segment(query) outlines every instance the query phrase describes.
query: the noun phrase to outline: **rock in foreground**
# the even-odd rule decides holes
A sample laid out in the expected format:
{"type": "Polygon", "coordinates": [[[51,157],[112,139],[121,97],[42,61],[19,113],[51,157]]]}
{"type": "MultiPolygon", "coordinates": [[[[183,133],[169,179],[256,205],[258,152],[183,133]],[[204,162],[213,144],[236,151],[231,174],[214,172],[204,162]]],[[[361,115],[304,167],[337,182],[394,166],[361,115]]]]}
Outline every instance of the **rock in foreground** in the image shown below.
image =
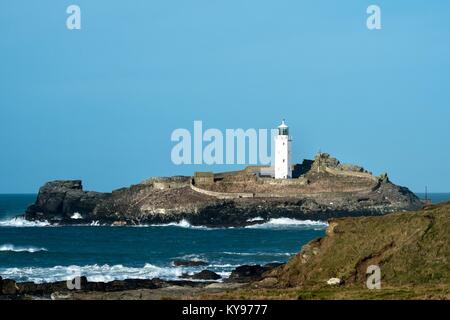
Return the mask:
{"type": "Polygon", "coordinates": [[[217,280],[221,279],[221,276],[214,272],[209,270],[203,270],[199,272],[192,275],[185,274],[181,277],[185,279],[202,280],[217,280]]]}

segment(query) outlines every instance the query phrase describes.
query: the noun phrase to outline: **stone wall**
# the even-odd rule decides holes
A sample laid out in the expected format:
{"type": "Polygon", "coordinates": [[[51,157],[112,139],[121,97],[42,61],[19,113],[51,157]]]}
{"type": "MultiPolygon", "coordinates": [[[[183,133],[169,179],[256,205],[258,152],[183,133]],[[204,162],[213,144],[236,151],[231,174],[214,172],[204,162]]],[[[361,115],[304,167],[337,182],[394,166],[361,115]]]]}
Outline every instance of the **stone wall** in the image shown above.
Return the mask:
{"type": "Polygon", "coordinates": [[[255,194],[251,193],[230,193],[218,192],[207,190],[197,187],[192,184],[190,185],[191,189],[199,193],[214,197],[220,199],[227,199],[248,198],[253,198],[255,194]]]}
{"type": "Polygon", "coordinates": [[[258,182],[267,185],[281,186],[286,185],[296,185],[300,186],[307,185],[308,181],[305,177],[301,177],[293,179],[276,179],[263,177],[259,177],[261,178],[258,178],[258,182]]]}
{"type": "Polygon", "coordinates": [[[325,170],[327,172],[334,175],[341,175],[351,177],[355,177],[369,179],[375,181],[379,180],[378,179],[378,178],[367,172],[349,171],[345,171],[343,170],[330,168],[326,167],[325,170]]]}
{"type": "Polygon", "coordinates": [[[185,187],[189,185],[192,178],[188,176],[175,176],[171,177],[153,177],[141,183],[145,185],[149,185],[153,186],[153,188],[161,190],[179,188],[185,187]]]}
{"type": "Polygon", "coordinates": [[[214,173],[210,172],[195,172],[194,177],[194,183],[197,185],[210,185],[214,183],[214,173]]]}

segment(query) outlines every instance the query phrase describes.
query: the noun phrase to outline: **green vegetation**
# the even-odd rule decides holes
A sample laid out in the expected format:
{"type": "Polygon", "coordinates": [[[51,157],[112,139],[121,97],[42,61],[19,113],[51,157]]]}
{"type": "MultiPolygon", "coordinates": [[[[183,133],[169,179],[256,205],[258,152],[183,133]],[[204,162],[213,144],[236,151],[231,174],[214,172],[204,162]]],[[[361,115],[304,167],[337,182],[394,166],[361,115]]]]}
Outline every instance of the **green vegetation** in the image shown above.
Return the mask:
{"type": "Polygon", "coordinates": [[[313,241],[303,247],[301,252],[291,259],[285,266],[278,268],[266,275],[266,279],[258,283],[254,283],[243,289],[203,298],[274,299],[450,299],[450,203],[426,206],[422,211],[397,213],[383,216],[335,219],[331,220],[325,237],[313,241]],[[368,290],[366,286],[366,268],[371,265],[379,265],[381,272],[381,289],[368,290]],[[340,285],[331,286],[326,283],[331,278],[338,278],[342,281],[340,285]]]}

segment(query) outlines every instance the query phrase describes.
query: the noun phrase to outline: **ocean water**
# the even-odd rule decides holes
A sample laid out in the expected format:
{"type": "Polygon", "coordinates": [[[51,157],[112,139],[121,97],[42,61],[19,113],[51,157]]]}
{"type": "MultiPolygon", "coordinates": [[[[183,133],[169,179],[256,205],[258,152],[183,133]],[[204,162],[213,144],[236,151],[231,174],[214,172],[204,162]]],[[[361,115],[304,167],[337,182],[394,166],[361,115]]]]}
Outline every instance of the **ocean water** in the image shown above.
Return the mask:
{"type": "MultiPolygon", "coordinates": [[[[433,204],[450,201],[450,193],[431,193],[427,194],[428,199],[430,199],[431,200],[433,204]]],[[[416,194],[419,198],[423,200],[426,198],[426,194],[424,193],[416,193],[416,194]]]]}
{"type": "Polygon", "coordinates": [[[302,245],[315,238],[323,236],[326,224],[322,222],[285,219],[276,219],[263,225],[244,228],[218,228],[194,227],[185,221],[179,223],[160,226],[123,227],[101,226],[50,226],[45,223],[33,223],[15,217],[23,212],[27,206],[35,201],[35,195],[0,195],[0,276],[21,281],[46,282],[69,279],[76,275],[85,275],[92,281],[111,281],[115,279],[159,277],[165,279],[175,279],[185,272],[192,273],[206,268],[214,271],[225,277],[237,266],[244,264],[263,264],[273,262],[285,262],[291,256],[299,251],[302,245]],[[174,267],[172,263],[174,259],[203,260],[209,262],[207,267],[174,267]]]}
{"type": "MultiPolygon", "coordinates": [[[[319,221],[301,221],[289,219],[275,219],[262,225],[244,228],[218,228],[194,227],[185,221],[161,226],[118,227],[106,226],[51,226],[46,223],[27,222],[16,216],[24,212],[27,206],[35,201],[36,195],[0,195],[0,276],[21,281],[47,282],[70,279],[77,275],[87,276],[90,281],[111,281],[117,279],[137,278],[146,279],[157,277],[165,279],[175,279],[185,272],[192,273],[206,268],[214,271],[225,277],[237,266],[244,264],[263,264],[273,262],[285,262],[305,244],[311,240],[324,235],[327,224],[319,221]],[[177,259],[202,260],[209,262],[207,267],[173,267],[172,262],[177,259]]],[[[450,200],[450,194],[428,194],[434,203],[450,200]]]]}

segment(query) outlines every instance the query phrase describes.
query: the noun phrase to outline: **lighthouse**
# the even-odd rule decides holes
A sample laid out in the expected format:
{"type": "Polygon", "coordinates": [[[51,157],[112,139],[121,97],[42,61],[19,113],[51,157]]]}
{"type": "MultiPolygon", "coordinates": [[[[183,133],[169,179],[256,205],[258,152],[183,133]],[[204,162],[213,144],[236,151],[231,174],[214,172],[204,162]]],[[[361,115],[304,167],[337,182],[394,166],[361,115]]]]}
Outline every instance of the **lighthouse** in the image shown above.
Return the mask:
{"type": "Polygon", "coordinates": [[[289,136],[289,129],[285,122],[284,118],[280,126],[278,126],[278,134],[275,138],[275,166],[274,164],[275,179],[289,179],[292,177],[291,156],[291,143],[292,141],[289,136]]]}

